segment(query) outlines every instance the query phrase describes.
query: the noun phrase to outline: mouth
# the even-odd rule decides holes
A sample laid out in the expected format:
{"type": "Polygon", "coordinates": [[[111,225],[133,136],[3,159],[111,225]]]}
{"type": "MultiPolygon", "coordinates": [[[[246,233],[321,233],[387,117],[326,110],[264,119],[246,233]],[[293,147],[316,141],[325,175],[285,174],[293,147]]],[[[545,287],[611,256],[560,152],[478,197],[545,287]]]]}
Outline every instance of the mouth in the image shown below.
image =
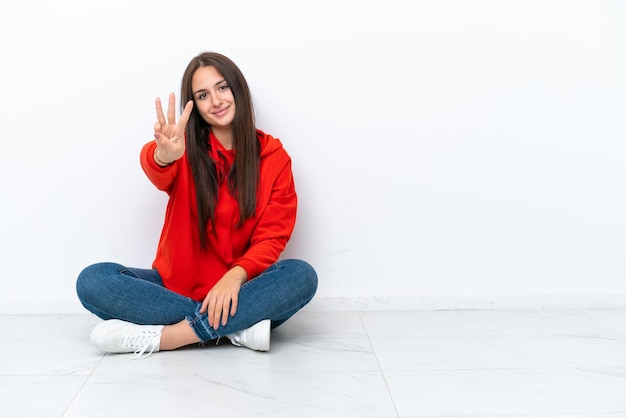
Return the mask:
{"type": "Polygon", "coordinates": [[[227,112],[229,108],[230,107],[226,107],[222,109],[211,113],[217,117],[221,117],[225,115],[227,112]]]}

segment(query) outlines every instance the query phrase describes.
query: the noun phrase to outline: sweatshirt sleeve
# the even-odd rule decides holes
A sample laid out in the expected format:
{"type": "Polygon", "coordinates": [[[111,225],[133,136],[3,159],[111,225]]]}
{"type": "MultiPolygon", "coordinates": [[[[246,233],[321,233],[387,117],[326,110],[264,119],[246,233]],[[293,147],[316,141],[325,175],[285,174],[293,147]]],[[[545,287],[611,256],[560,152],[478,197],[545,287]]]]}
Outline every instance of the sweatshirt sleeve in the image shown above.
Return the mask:
{"type": "Polygon", "coordinates": [[[277,177],[272,187],[269,202],[265,207],[251,236],[249,248],[241,258],[234,263],[245,269],[249,279],[256,277],[267,268],[276,262],[290,238],[295,225],[297,208],[297,199],[290,161],[288,161],[277,177]]]}
{"type": "Polygon", "coordinates": [[[171,187],[176,176],[180,162],[182,158],[165,167],[159,166],[154,160],[154,153],[157,146],[155,141],[151,141],[144,145],[140,154],[140,160],[142,168],[149,179],[158,189],[169,193],[171,187]]]}

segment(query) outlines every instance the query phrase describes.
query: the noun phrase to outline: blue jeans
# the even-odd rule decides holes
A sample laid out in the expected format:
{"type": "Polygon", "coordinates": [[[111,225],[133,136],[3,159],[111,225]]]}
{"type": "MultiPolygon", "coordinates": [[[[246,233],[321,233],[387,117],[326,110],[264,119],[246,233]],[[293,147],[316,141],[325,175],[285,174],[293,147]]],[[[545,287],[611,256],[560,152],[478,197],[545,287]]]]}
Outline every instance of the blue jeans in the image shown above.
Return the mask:
{"type": "Polygon", "coordinates": [[[98,263],[84,269],[79,275],[76,285],[78,297],[85,308],[104,320],[119,319],[137,324],[152,325],[167,325],[174,324],[186,319],[202,342],[207,342],[247,328],[262,320],[271,319],[272,329],[283,323],[308,303],[313,297],[317,288],[317,276],[315,270],[305,261],[291,259],[278,261],[258,276],[241,286],[238,306],[236,314],[230,317],[226,326],[220,325],[216,330],[209,325],[207,313],[199,313],[201,303],[165,288],[157,270],[130,268],[114,263],[98,263]]]}

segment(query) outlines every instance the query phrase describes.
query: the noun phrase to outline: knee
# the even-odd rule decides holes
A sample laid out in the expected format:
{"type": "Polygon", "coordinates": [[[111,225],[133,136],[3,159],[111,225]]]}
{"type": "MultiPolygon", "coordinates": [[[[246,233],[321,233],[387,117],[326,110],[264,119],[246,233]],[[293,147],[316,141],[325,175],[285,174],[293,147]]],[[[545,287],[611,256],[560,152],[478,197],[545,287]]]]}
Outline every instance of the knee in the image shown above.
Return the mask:
{"type": "Polygon", "coordinates": [[[87,267],[81,271],[76,281],[76,291],[78,296],[81,301],[89,300],[102,292],[106,282],[105,278],[112,272],[118,272],[121,266],[114,263],[98,263],[87,267]]]}
{"type": "Polygon", "coordinates": [[[308,263],[304,262],[306,266],[307,275],[307,282],[311,291],[311,295],[314,295],[317,289],[318,285],[318,277],[316,272],[314,268],[308,263]]]}
{"type": "Polygon", "coordinates": [[[293,275],[296,277],[299,283],[299,287],[303,292],[307,294],[312,298],[316,292],[318,284],[318,278],[317,274],[315,270],[310,264],[305,261],[301,260],[291,259],[293,260],[287,260],[285,261],[293,265],[291,266],[297,274],[293,275]]]}

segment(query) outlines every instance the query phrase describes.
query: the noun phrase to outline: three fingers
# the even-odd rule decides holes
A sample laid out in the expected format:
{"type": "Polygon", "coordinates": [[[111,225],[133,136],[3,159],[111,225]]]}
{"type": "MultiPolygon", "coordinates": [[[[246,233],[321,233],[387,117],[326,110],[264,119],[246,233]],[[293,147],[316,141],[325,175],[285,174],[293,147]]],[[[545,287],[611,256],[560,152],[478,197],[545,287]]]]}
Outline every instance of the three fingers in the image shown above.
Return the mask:
{"type": "Polygon", "coordinates": [[[193,108],[193,101],[191,100],[187,102],[179,119],[178,124],[176,124],[175,105],[175,93],[170,93],[168,102],[167,117],[167,121],[163,110],[160,97],[155,99],[155,105],[157,121],[154,125],[154,137],[160,147],[164,139],[172,139],[172,142],[176,142],[185,130],[193,108]]]}
{"type": "MultiPolygon", "coordinates": [[[[156,112],[158,124],[160,124],[160,128],[166,125],[176,125],[175,104],[175,93],[170,93],[168,102],[167,117],[167,122],[164,114],[160,98],[156,98],[155,101],[156,112]]],[[[188,122],[193,106],[193,101],[189,100],[185,106],[178,122],[179,128],[184,128],[188,122]]],[[[157,129],[155,123],[155,131],[157,129]]]]}

